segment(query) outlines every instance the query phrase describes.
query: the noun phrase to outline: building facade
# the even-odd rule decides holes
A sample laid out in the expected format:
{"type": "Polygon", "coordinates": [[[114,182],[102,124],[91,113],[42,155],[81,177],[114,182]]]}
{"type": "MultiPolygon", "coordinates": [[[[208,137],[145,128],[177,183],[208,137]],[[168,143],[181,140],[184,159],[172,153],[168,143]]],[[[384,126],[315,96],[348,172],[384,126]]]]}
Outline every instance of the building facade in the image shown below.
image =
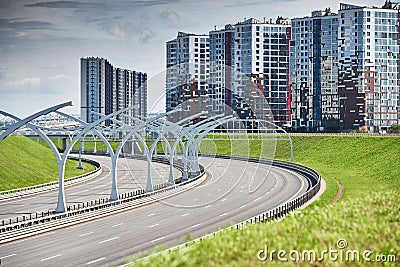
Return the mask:
{"type": "MultiPolygon", "coordinates": [[[[95,57],[90,57],[86,58],[81,58],[81,119],[90,123],[100,119],[101,115],[106,115],[130,106],[136,106],[126,114],[130,116],[138,116],[147,117],[147,75],[148,74],[114,67],[109,63],[107,59],[95,57]]],[[[127,124],[132,124],[133,120],[126,116],[118,116],[120,120],[127,124]]],[[[106,121],[106,125],[110,125],[111,121],[106,121]]]]}
{"type": "Polygon", "coordinates": [[[400,89],[399,82],[399,59],[399,14],[400,6],[387,1],[381,8],[373,7],[364,7],[346,4],[341,4],[338,14],[339,22],[339,35],[338,39],[339,55],[339,82],[338,86],[340,102],[340,123],[341,129],[356,129],[364,126],[370,131],[385,131],[393,124],[399,124],[399,93],[400,89]]]}
{"type": "Polygon", "coordinates": [[[253,19],[249,19],[234,25],[227,24],[224,29],[211,31],[206,35],[179,33],[177,38],[167,43],[166,110],[170,111],[181,103],[190,103],[191,114],[207,110],[209,115],[223,113],[227,115],[235,113],[241,118],[246,119],[254,118],[271,119],[272,113],[274,122],[280,125],[288,125],[290,121],[290,89],[287,85],[289,78],[289,56],[290,20],[278,18],[276,22],[263,22],[253,19]],[[202,38],[207,43],[202,47],[202,38]]]}
{"type": "Polygon", "coordinates": [[[311,17],[298,18],[292,19],[292,33],[290,45],[290,84],[292,91],[292,115],[291,122],[293,130],[304,129],[316,131],[327,130],[337,130],[339,127],[339,111],[338,82],[338,19],[337,14],[332,13],[329,8],[324,11],[313,11],[311,17]]]}
{"type": "Polygon", "coordinates": [[[209,48],[209,38],[208,34],[195,34],[178,32],[177,38],[166,43],[166,64],[167,68],[166,75],[166,111],[168,112],[175,109],[179,106],[182,110],[178,116],[186,116],[195,114],[205,110],[203,108],[208,106],[207,101],[207,95],[210,65],[209,60],[210,53],[209,48]]]}

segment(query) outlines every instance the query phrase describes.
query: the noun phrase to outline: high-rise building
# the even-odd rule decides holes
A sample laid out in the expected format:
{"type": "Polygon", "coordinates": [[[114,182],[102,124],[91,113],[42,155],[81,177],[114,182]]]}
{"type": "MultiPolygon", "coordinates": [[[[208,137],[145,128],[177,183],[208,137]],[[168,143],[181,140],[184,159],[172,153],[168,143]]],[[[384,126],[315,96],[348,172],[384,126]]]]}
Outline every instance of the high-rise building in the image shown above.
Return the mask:
{"type": "MultiPolygon", "coordinates": [[[[101,117],[98,113],[106,115],[130,106],[135,106],[135,108],[129,111],[127,115],[132,116],[138,116],[147,117],[147,74],[130,70],[122,69],[113,67],[105,58],[89,57],[87,58],[81,58],[81,119],[90,123],[96,121],[101,117]]],[[[119,119],[125,123],[132,124],[133,120],[126,116],[119,116],[119,119]]],[[[110,125],[111,121],[106,121],[106,125],[110,125]]]]}
{"type": "Polygon", "coordinates": [[[166,46],[167,54],[166,58],[167,62],[166,83],[166,112],[170,111],[179,106],[183,109],[185,116],[195,114],[203,111],[205,106],[207,106],[207,93],[209,74],[209,36],[206,34],[195,34],[179,32],[177,38],[167,42],[166,46]]]}
{"type": "Polygon", "coordinates": [[[324,11],[313,11],[311,17],[295,18],[291,21],[292,33],[290,45],[290,84],[292,91],[292,116],[291,120],[293,129],[297,129],[301,128],[314,131],[325,130],[338,130],[339,115],[338,78],[338,44],[337,40],[338,34],[338,19],[337,14],[332,13],[329,8],[324,11]]]}
{"type": "Polygon", "coordinates": [[[167,43],[167,75],[166,80],[167,94],[166,105],[168,111],[185,101],[191,103],[192,114],[206,110],[211,114],[217,114],[221,113],[230,114],[234,111],[239,117],[247,119],[256,117],[264,119],[269,118],[272,112],[275,122],[281,125],[288,125],[290,121],[290,90],[288,86],[290,25],[290,20],[278,18],[276,22],[268,21],[261,22],[254,19],[249,19],[234,25],[227,24],[224,29],[211,31],[208,35],[200,35],[179,33],[177,38],[167,43]],[[206,43],[202,49],[201,44],[195,45],[203,38],[206,43]]]}
{"type": "Polygon", "coordinates": [[[245,74],[251,77],[253,82],[257,86],[258,91],[252,93],[253,103],[252,108],[256,117],[265,119],[272,113],[274,123],[281,126],[290,126],[291,110],[291,91],[288,85],[289,79],[289,43],[291,36],[290,20],[279,17],[274,21],[272,20],[263,22],[253,19],[242,22],[235,25],[238,42],[235,42],[235,57],[234,62],[236,70],[245,74]]]}
{"type": "Polygon", "coordinates": [[[224,113],[227,115],[231,114],[232,105],[234,100],[232,92],[233,88],[232,80],[234,73],[233,65],[234,55],[235,31],[234,25],[227,24],[224,29],[211,31],[209,32],[210,48],[210,76],[208,86],[208,94],[211,100],[209,104],[211,106],[211,110],[215,113],[224,113]]]}
{"type": "Polygon", "coordinates": [[[342,129],[356,129],[365,125],[371,131],[387,130],[393,124],[399,124],[399,94],[400,90],[399,79],[400,67],[399,47],[400,43],[399,34],[399,15],[400,5],[387,1],[381,8],[373,7],[367,7],[345,4],[341,4],[338,14],[339,26],[338,46],[339,50],[339,83],[338,87],[340,100],[340,125],[342,129]]]}

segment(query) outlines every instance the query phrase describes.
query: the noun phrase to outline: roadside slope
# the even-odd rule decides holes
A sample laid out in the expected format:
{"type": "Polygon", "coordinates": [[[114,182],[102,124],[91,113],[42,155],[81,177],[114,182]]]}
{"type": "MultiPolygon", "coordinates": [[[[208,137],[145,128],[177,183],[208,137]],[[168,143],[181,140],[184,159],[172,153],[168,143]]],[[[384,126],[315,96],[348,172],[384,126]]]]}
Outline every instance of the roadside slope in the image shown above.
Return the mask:
{"type": "MultiPolygon", "coordinates": [[[[10,136],[0,142],[0,191],[8,190],[23,187],[44,183],[57,180],[58,178],[57,164],[54,155],[49,147],[40,144],[28,138],[21,136],[10,136]]],[[[84,163],[83,165],[84,169],[80,170],[76,168],[77,164],[76,161],[67,160],[66,169],[66,178],[72,177],[92,171],[94,168],[92,165],[84,163]]]]}

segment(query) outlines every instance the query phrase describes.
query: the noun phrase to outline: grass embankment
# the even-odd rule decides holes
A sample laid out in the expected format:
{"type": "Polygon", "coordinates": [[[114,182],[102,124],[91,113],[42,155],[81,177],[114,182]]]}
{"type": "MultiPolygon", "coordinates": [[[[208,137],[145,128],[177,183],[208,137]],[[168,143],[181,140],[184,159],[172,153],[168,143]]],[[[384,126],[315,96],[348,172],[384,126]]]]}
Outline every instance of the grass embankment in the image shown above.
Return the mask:
{"type": "MultiPolygon", "coordinates": [[[[320,200],[304,210],[298,211],[278,222],[261,223],[247,227],[241,231],[229,231],[192,247],[185,252],[173,252],[150,260],[138,265],[159,266],[248,266],[271,264],[275,265],[326,266],[342,266],[346,265],[369,266],[382,266],[382,262],[351,261],[346,261],[346,253],[350,250],[359,250],[360,254],[367,250],[371,250],[370,259],[374,260],[377,255],[395,255],[397,263],[385,264],[391,266],[399,266],[400,258],[400,169],[399,164],[400,138],[396,137],[305,137],[297,136],[293,138],[295,162],[314,168],[328,181],[328,189],[320,200]],[[291,250],[301,252],[305,250],[315,250],[318,258],[323,250],[331,249],[345,252],[344,256],[335,260],[326,254],[324,260],[315,262],[305,261],[292,262],[288,255],[291,250]],[[279,262],[275,253],[273,262],[257,260],[257,253],[267,245],[269,253],[273,250],[285,250],[288,263],[279,262]],[[337,188],[333,178],[340,180],[344,188],[344,195],[333,205],[327,205],[336,193],[337,188]],[[341,251],[337,246],[336,242],[344,237],[349,245],[341,251]]],[[[278,141],[276,148],[276,159],[289,160],[288,142],[278,141]]],[[[230,144],[221,144],[215,143],[214,149],[225,154],[229,153],[230,144]]],[[[296,257],[293,251],[292,257],[296,257]]]]}
{"type": "MultiPolygon", "coordinates": [[[[11,136],[0,142],[0,191],[8,190],[50,182],[58,180],[58,169],[55,157],[50,148],[22,136],[11,136]]],[[[83,169],[77,169],[77,161],[68,160],[66,164],[66,170],[65,177],[68,178],[83,174],[94,170],[94,166],[86,163],[82,163],[83,169]]]]}

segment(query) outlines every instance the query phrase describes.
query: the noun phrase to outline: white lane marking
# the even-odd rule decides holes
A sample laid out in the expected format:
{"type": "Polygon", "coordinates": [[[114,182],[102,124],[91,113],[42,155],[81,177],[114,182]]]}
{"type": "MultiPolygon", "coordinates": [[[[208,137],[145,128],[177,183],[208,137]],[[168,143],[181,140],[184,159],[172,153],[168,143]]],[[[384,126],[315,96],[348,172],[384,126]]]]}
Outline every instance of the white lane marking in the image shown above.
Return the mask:
{"type": "Polygon", "coordinates": [[[105,240],[99,242],[99,244],[105,243],[119,238],[120,237],[115,237],[105,240]]]}
{"type": "Polygon", "coordinates": [[[244,190],[240,190],[240,193],[244,192],[242,191],[244,190]]]}
{"type": "Polygon", "coordinates": [[[151,243],[159,241],[165,238],[165,236],[158,238],[151,241],[150,240],[151,243]]]}
{"type": "Polygon", "coordinates": [[[119,224],[114,225],[111,227],[117,227],[121,225],[123,225],[123,223],[119,223],[119,224]]]}
{"type": "Polygon", "coordinates": [[[212,206],[210,205],[208,205],[203,208],[208,208],[212,206]]]}
{"type": "Polygon", "coordinates": [[[157,213],[153,213],[151,214],[146,215],[149,217],[155,215],[157,213]]]}
{"type": "Polygon", "coordinates": [[[257,197],[259,198],[254,199],[254,203],[255,202],[261,199],[261,197],[257,197]]]}
{"type": "Polygon", "coordinates": [[[84,234],[78,235],[81,237],[92,234],[94,232],[89,232],[84,234]]]}
{"type": "Polygon", "coordinates": [[[82,196],[81,198],[77,198],[76,200],[80,200],[84,198],[82,196]]]}
{"type": "Polygon", "coordinates": [[[3,259],[17,255],[18,254],[11,254],[9,255],[8,255],[0,257],[0,259],[3,259]]]}
{"type": "Polygon", "coordinates": [[[243,205],[239,207],[241,209],[245,207],[247,205],[243,205]]]}
{"type": "Polygon", "coordinates": [[[199,199],[194,199],[193,202],[197,201],[199,199]]]}
{"type": "Polygon", "coordinates": [[[218,216],[220,216],[221,217],[227,215],[229,213],[224,213],[218,216]]]}
{"type": "Polygon", "coordinates": [[[226,200],[226,199],[222,199],[221,202],[227,201],[226,200]]]}
{"type": "Polygon", "coordinates": [[[50,256],[52,257],[45,258],[41,260],[42,262],[48,260],[61,256],[63,254],[57,254],[59,255],[50,256]]]}
{"type": "Polygon", "coordinates": [[[197,224],[190,227],[194,228],[200,226],[202,224],[197,224]]]}
{"type": "Polygon", "coordinates": [[[187,213],[180,216],[182,216],[183,217],[189,215],[191,213],[187,213]]]}
{"type": "Polygon", "coordinates": [[[149,228],[152,228],[158,226],[160,224],[156,224],[149,226],[149,228]]]}
{"type": "Polygon", "coordinates": [[[105,259],[105,257],[103,257],[89,262],[87,263],[85,264],[88,265],[89,265],[100,261],[105,259]]]}

